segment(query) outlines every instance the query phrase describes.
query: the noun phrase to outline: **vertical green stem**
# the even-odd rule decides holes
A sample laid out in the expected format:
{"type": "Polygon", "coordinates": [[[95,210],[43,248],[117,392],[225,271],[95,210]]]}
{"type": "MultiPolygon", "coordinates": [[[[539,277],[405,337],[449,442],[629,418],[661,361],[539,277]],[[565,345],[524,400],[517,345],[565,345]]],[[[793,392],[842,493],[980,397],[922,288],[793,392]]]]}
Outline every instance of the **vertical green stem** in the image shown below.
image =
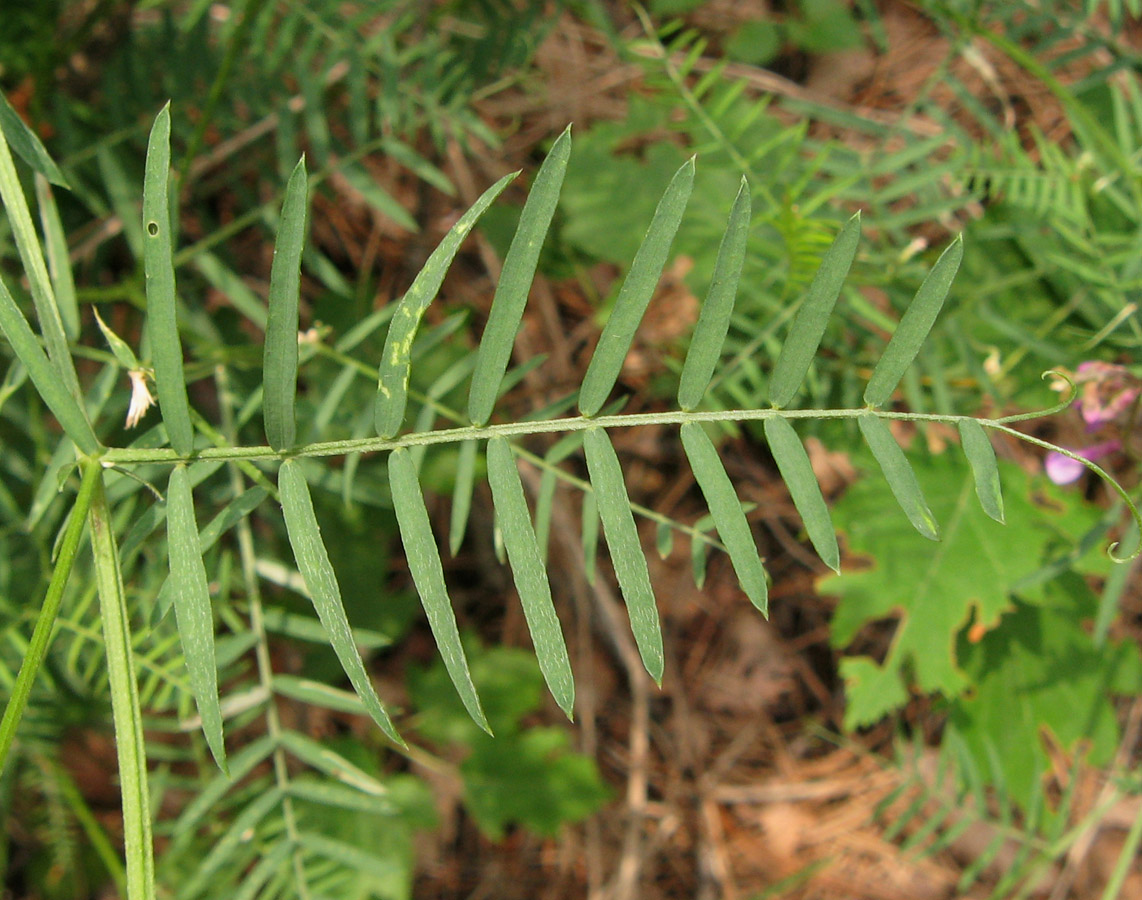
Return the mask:
{"type": "Polygon", "coordinates": [[[85,468],[82,483],[68,522],[42,607],[9,700],[0,723],[0,771],[3,768],[28,700],[33,682],[45,657],[65,588],[77,554],[85,520],[96,486],[100,479],[101,468],[96,462],[85,468]]]}
{"type": "Polygon", "coordinates": [[[123,813],[127,887],[127,900],[155,900],[155,888],[152,831],[142,719],[131,642],[131,635],[118,551],[98,460],[86,460],[84,464],[84,481],[93,477],[94,486],[88,514],[112,702],[112,712],[118,758],[123,813]],[[91,468],[96,469],[97,475],[88,476],[91,468]]]}

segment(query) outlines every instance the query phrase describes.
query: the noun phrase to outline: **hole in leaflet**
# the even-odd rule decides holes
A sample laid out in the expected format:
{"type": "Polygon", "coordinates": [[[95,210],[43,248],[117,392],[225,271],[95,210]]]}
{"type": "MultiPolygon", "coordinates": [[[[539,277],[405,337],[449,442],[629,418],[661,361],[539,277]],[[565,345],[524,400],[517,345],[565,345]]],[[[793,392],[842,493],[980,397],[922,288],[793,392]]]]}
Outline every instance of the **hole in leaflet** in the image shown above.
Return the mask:
{"type": "Polygon", "coordinates": [[[158,223],[154,221],[147,222],[147,231],[149,235],[153,237],[158,235],[159,231],[159,227],[158,223]]]}

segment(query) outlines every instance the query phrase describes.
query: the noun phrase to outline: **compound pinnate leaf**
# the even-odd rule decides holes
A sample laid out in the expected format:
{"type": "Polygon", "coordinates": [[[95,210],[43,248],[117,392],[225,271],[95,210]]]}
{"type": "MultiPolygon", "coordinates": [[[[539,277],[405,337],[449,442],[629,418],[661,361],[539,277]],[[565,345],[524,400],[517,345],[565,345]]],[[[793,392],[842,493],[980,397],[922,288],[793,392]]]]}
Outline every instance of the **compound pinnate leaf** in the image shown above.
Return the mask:
{"type": "Polygon", "coordinates": [[[751,204],[748,183],[744,177],[730,214],[727,227],[720,246],[711,283],[697,322],[682,370],[678,395],[679,406],[689,412],[700,404],[721,354],[722,349],[728,330],[744,260],[751,218],[751,204]]]}
{"type": "Polygon", "coordinates": [[[982,426],[973,419],[961,419],[958,424],[958,429],[964,454],[969,463],[973,474],[977,496],[982,508],[988,516],[1001,524],[1004,520],[1004,511],[997,460],[994,449],[982,426]]]}
{"type": "Polygon", "coordinates": [[[866,415],[858,418],[858,425],[895,498],[909,520],[919,533],[931,540],[939,540],[937,523],[917,482],[916,477],[908,460],[900,446],[883,420],[876,416],[866,415]]]}
{"type": "Polygon", "coordinates": [[[168,486],[167,511],[168,553],[176,623],[186,663],[191,691],[194,696],[208,745],[220,768],[226,772],[226,755],[223,737],[223,723],[218,694],[213,612],[195,515],[189,474],[185,465],[178,465],[171,472],[168,486]]]}
{"type": "Polygon", "coordinates": [[[371,717],[386,735],[396,743],[404,745],[377,695],[355,645],[334,571],[322,539],[305,476],[299,464],[288,459],[280,467],[278,481],[281,502],[288,536],[298,566],[315,609],[346,674],[371,717]]]}
{"type": "Polygon", "coordinates": [[[796,508],[802,519],[809,537],[823,562],[836,572],[840,571],[839,550],[835,532],[828,509],[807,453],[791,424],[785,418],[775,417],[765,420],[764,427],[767,441],[796,508]]]}
{"type": "Polygon", "coordinates": [[[584,416],[595,416],[604,405],[616,381],[635,334],[657,285],[692,189],[696,168],[692,157],[677,171],[659,203],[648,231],[633,261],[588,367],[580,392],[579,409],[584,416]]]}
{"type": "Polygon", "coordinates": [[[484,731],[491,732],[471,677],[444,579],[442,563],[432,531],[417,474],[415,462],[408,450],[401,448],[390,453],[388,464],[390,486],[396,515],[409,569],[446,668],[455,687],[470,716],[484,731]]]}
{"type": "Polygon", "coordinates": [[[701,424],[688,421],[681,426],[681,437],[684,449],[696,479],[705,497],[720,538],[726,547],[743,589],[751,601],[763,614],[767,614],[768,599],[766,577],[750,528],[736,493],[714,445],[701,424]]]}
{"type": "Polygon", "coordinates": [[[179,455],[188,456],[193,450],[193,437],[177,321],[173,244],[169,203],[171,122],[169,102],[157,116],[150,132],[145,164],[143,199],[144,244],[143,248],[148,324],[159,407],[172,446],[179,455]]]}
{"type": "Polygon", "coordinates": [[[390,323],[379,366],[378,389],[374,415],[376,431],[381,438],[394,437],[403,422],[407,398],[412,346],[421,320],[428,306],[439,290],[454,256],[481,216],[518,173],[512,173],[502,178],[489,188],[455,224],[433,252],[398,305],[390,323]]]}
{"type": "Polygon", "coordinates": [[[506,439],[498,436],[490,439],[487,452],[488,478],[505,545],[541,671],[553,697],[567,716],[573,717],[574,681],[560,624],[554,608],[549,582],[532,525],[514,455],[506,439]]]}
{"type": "Polygon", "coordinates": [[[824,256],[792,325],[773,372],[770,383],[770,402],[774,407],[783,408],[791,402],[800,386],[816,353],[841,289],[850,269],[858,247],[861,233],[861,220],[859,212],[846,223],[824,256]]]}
{"type": "Polygon", "coordinates": [[[509,360],[545,237],[556,208],[571,150],[571,135],[569,126],[557,140],[540,168],[521,214],[518,226],[506,256],[479,348],[469,396],[468,414],[475,425],[484,425],[491,416],[509,360]]]}
{"type": "Polygon", "coordinates": [[[633,634],[647,672],[660,686],[664,667],[662,636],[658,613],[650,581],[649,572],[628,498],[618,457],[605,431],[593,426],[584,432],[584,448],[595,500],[617,579],[626,604],[633,634]]]}
{"type": "Polygon", "coordinates": [[[299,353],[298,346],[298,318],[301,259],[304,247],[308,201],[308,185],[305,161],[303,156],[297,164],[287,184],[275,246],[270,278],[269,303],[264,349],[263,374],[263,414],[267,440],[275,450],[284,450],[295,443],[295,402],[299,353]]]}
{"type": "Polygon", "coordinates": [[[887,403],[900,380],[915,358],[932,327],[945,299],[963,257],[963,240],[958,236],[941,255],[923,282],[900,321],[883,355],[875,367],[864,394],[865,403],[873,407],[879,407],[887,403]]]}

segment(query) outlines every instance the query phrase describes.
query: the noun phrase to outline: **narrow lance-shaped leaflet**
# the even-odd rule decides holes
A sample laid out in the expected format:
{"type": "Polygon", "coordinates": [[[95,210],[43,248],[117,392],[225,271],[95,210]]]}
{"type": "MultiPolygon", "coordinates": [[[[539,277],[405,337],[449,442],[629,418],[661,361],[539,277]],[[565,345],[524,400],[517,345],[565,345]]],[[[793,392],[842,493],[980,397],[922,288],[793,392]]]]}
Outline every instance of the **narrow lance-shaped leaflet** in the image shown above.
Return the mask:
{"type": "Polygon", "coordinates": [[[519,223],[505,259],[479,348],[469,396],[468,415],[473,424],[484,425],[490,417],[509,361],[545,236],[556,208],[571,149],[571,135],[569,126],[557,140],[540,168],[521,214],[519,223]]]}
{"type": "Polygon", "coordinates": [[[303,156],[295,167],[287,184],[275,246],[270,279],[269,304],[264,347],[263,378],[263,415],[267,441],[278,451],[292,447],[296,438],[295,405],[298,365],[298,330],[301,259],[304,247],[308,201],[308,187],[305,160],[303,156]]]}
{"type": "Polygon", "coordinates": [[[4,283],[0,279],[0,327],[17,357],[27,370],[34,386],[67,435],[83,453],[94,454],[100,445],[90,423],[75,399],[60,382],[56,372],[28,323],[4,283]]]}
{"type": "Polygon", "coordinates": [[[444,580],[443,569],[417,476],[415,463],[408,450],[401,448],[391,452],[388,463],[389,477],[393,503],[410,571],[446,669],[469,715],[485,732],[491,732],[472,680],[444,580]]]}
{"type": "Polygon", "coordinates": [[[573,716],[574,682],[563,635],[554,607],[546,571],[531,522],[522,485],[514,456],[506,439],[496,436],[489,441],[487,455],[489,482],[505,545],[540,667],[552,695],[569,719],[573,716]]]}
{"type": "Polygon", "coordinates": [[[1004,511],[999,470],[994,449],[988,437],[980,423],[973,419],[961,419],[958,424],[962,448],[972,470],[977,496],[984,512],[991,518],[1000,523],[1004,523],[1004,511]]]}
{"type": "Polygon", "coordinates": [[[879,465],[894,496],[909,520],[920,534],[932,540],[939,540],[937,523],[923,495],[916,477],[903,451],[883,420],[877,416],[870,414],[857,418],[860,430],[879,465]]]}
{"type": "Polygon", "coordinates": [[[606,432],[601,428],[593,427],[584,431],[584,447],[593,493],[595,500],[617,579],[626,604],[633,634],[646,670],[657,684],[661,685],[664,663],[661,628],[646,561],[638,535],[618,458],[606,432]]]}
{"type": "Polygon", "coordinates": [[[280,466],[278,483],[287,532],[299,571],[304,580],[314,607],[346,674],[372,719],[391,740],[404,746],[380,700],[377,695],[355,645],[335,574],[322,539],[304,473],[297,461],[287,460],[280,466]]]}
{"type": "Polygon", "coordinates": [[[875,367],[864,394],[864,402],[872,407],[880,407],[887,403],[900,380],[915,358],[932,327],[945,299],[962,259],[963,247],[962,237],[957,236],[936,262],[920,287],[901,319],[882,356],[875,367]]]}
{"type": "Polygon", "coordinates": [[[150,337],[159,407],[172,447],[181,456],[189,456],[193,448],[193,436],[177,320],[175,280],[169,199],[170,165],[170,108],[168,103],[157,116],[150,132],[145,165],[143,199],[144,263],[147,304],[147,325],[150,337]]]}
{"type": "Polygon", "coordinates": [[[692,470],[705,498],[719,535],[727,549],[740,583],[750,600],[763,614],[767,614],[768,599],[766,577],[749,525],[732,484],[719,457],[717,450],[701,424],[688,421],[681,426],[681,440],[692,470]]]}
{"type": "Polygon", "coordinates": [[[744,176],[730,213],[727,226],[720,245],[711,282],[696,325],[681,373],[678,395],[679,406],[689,412],[700,404],[720,357],[731,319],[745,256],[751,218],[751,201],[748,183],[744,176]]]}
{"type": "Polygon", "coordinates": [[[83,395],[72,359],[66,331],[45,260],[39,237],[33,223],[28,202],[14,165],[5,136],[6,128],[0,128],[0,202],[10,226],[10,232],[28,280],[31,294],[47,354],[62,384],[83,409],[83,395]]]}
{"type": "Polygon", "coordinates": [[[200,538],[194,512],[192,492],[187,466],[179,464],[172,469],[168,485],[167,508],[168,553],[170,569],[170,578],[177,628],[186,663],[190,686],[201,718],[203,731],[214,758],[223,772],[227,769],[222,717],[218,694],[214,620],[206,573],[200,547],[200,538]]]}
{"type": "Polygon", "coordinates": [[[374,416],[377,435],[387,439],[395,435],[403,422],[407,399],[412,345],[425,310],[438,292],[455,254],[480,217],[497,197],[518,174],[518,172],[503,177],[487,190],[455,224],[433,252],[398,305],[390,323],[379,366],[378,387],[374,416]]]}
{"type": "Polygon", "coordinates": [[[806,531],[818,554],[824,563],[839,574],[840,568],[839,548],[830,515],[810,460],[792,425],[785,418],[775,417],[764,420],[766,438],[782,477],[788,488],[795,507],[802,518],[806,531]]]}
{"type": "Polygon", "coordinates": [[[777,408],[783,408],[791,402],[804,379],[816,353],[842,287],[856,254],[861,232],[861,220],[859,212],[845,224],[826,253],[811,283],[805,298],[795,317],[770,379],[769,391],[771,404],[777,408]]]}
{"type": "Polygon", "coordinates": [[[659,203],[647,233],[633,261],[588,367],[580,390],[579,407],[581,414],[588,417],[596,415],[604,405],[618,377],[634,336],[658,283],[693,186],[695,163],[692,157],[676,172],[659,203]]]}

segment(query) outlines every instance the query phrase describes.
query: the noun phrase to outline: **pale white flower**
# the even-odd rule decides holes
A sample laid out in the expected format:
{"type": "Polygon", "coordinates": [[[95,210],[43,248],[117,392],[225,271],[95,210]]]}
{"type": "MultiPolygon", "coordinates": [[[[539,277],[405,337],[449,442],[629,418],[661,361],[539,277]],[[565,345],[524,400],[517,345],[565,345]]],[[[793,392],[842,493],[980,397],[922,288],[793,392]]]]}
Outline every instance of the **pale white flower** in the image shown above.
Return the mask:
{"type": "Polygon", "coordinates": [[[132,369],[127,372],[132,384],[132,391],[126,418],[126,428],[134,428],[141,420],[149,408],[156,402],[147,385],[147,373],[142,369],[132,369]]]}

